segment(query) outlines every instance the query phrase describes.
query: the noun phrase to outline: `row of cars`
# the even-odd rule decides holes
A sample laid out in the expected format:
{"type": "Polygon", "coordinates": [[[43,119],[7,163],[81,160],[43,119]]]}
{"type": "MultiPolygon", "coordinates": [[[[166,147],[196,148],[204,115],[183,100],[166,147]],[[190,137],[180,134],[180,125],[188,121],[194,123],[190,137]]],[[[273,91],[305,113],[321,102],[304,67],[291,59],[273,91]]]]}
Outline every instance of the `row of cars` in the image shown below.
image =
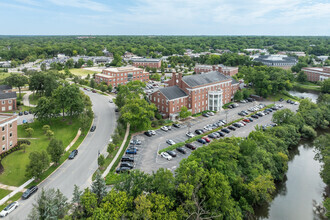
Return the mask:
{"type": "MultiPolygon", "coordinates": [[[[163,126],[160,128],[161,130],[166,131],[172,130],[172,127],[179,128],[181,127],[181,125],[176,123],[173,123],[171,127],[170,125],[163,126]]],[[[144,134],[149,137],[153,137],[151,136],[156,135],[156,132],[153,130],[147,130],[149,131],[145,131],[144,134]]]]}
{"type": "MultiPolygon", "coordinates": [[[[275,111],[283,107],[283,105],[281,104],[277,104],[273,106],[273,107],[265,109],[265,110],[258,112],[251,116],[251,117],[256,119],[272,112],[273,111],[275,111]]],[[[243,110],[237,114],[241,116],[246,116],[250,114],[249,112],[254,112],[259,110],[265,107],[265,105],[264,104],[260,104],[260,105],[249,108],[248,111],[243,110]]]]}
{"type": "Polygon", "coordinates": [[[134,140],[131,140],[128,148],[126,149],[125,154],[121,159],[121,162],[118,168],[116,169],[116,173],[130,172],[129,171],[134,168],[134,155],[136,155],[140,147],[141,147],[142,141],[137,139],[132,139],[134,140]]]}
{"type": "Polygon", "coordinates": [[[91,90],[91,89],[84,87],[84,90],[89,91],[93,91],[91,92],[96,93],[96,90],[94,89],[91,90]]]}

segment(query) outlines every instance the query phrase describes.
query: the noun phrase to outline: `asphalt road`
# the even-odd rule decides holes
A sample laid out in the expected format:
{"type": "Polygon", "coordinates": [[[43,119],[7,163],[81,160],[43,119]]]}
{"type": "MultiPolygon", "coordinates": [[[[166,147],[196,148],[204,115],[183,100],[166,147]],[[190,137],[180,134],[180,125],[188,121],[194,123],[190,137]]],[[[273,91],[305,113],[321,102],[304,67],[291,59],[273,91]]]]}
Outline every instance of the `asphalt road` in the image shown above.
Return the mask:
{"type": "Polygon", "coordinates": [[[78,185],[82,189],[88,187],[92,182],[91,178],[97,167],[97,162],[98,152],[104,153],[106,151],[106,147],[109,141],[110,137],[113,133],[116,126],[115,104],[109,102],[109,98],[99,94],[85,91],[85,93],[89,95],[93,104],[93,109],[95,116],[93,124],[97,126],[95,132],[90,132],[82,143],[79,148],[79,152],[75,159],[71,160],[68,160],[57,170],[42,183],[40,184],[38,192],[26,200],[19,200],[20,206],[6,217],[8,219],[12,219],[16,220],[21,219],[26,219],[32,208],[32,205],[35,201],[42,188],[47,189],[52,188],[59,189],[65,196],[71,200],[74,184],[78,185]]]}
{"type": "MultiPolygon", "coordinates": [[[[142,140],[142,145],[138,148],[139,150],[137,155],[135,155],[135,165],[134,169],[139,169],[147,173],[151,173],[158,170],[160,168],[165,168],[174,171],[178,167],[181,160],[188,157],[191,153],[193,151],[185,147],[187,154],[182,154],[174,150],[178,156],[169,161],[159,155],[158,156],[158,151],[169,146],[166,142],[167,139],[171,139],[176,143],[182,142],[188,139],[186,135],[188,128],[187,123],[185,123],[179,128],[174,128],[173,126],[171,131],[156,130],[156,136],[148,137],[143,134],[137,136],[136,138],[142,140]]],[[[236,129],[236,131],[231,131],[226,137],[236,136],[237,137],[246,137],[251,131],[255,130],[255,125],[266,125],[270,123],[274,112],[257,119],[254,119],[254,121],[241,128],[236,129]]],[[[221,119],[226,119],[225,111],[222,111],[208,118],[200,117],[192,121],[190,131],[196,135],[194,131],[197,129],[202,129],[205,125],[216,122],[221,119]]],[[[246,110],[254,104],[251,103],[245,103],[247,104],[242,104],[237,108],[228,110],[227,121],[228,122],[241,118],[237,113],[243,110],[246,110]]],[[[293,111],[297,110],[299,106],[282,102],[283,108],[288,108],[293,111]]],[[[198,147],[202,147],[203,145],[197,142],[193,143],[198,147]]],[[[267,105],[272,102],[260,102],[267,105]]]]}

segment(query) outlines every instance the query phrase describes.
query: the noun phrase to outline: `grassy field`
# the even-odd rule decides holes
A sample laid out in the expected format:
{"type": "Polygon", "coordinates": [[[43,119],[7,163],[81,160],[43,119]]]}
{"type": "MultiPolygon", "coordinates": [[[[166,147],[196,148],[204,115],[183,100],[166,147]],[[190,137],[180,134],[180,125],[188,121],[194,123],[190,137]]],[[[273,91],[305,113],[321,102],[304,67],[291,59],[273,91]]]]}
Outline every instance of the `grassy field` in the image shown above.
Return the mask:
{"type": "Polygon", "coordinates": [[[3,210],[6,206],[10,204],[11,202],[16,201],[21,197],[23,193],[21,192],[18,193],[12,197],[6,202],[2,205],[0,207],[0,211],[3,210]]]}
{"type": "MultiPolygon", "coordinates": [[[[69,69],[70,72],[75,75],[80,76],[87,76],[89,74],[91,75],[95,73],[100,73],[100,71],[94,71],[82,69],[69,69]]],[[[65,72],[63,71],[62,71],[63,73],[65,72]]]]}
{"type": "Polygon", "coordinates": [[[303,89],[307,90],[320,91],[321,89],[321,87],[314,83],[310,82],[306,82],[302,83],[294,82],[293,84],[294,88],[303,89]]]}
{"type": "MultiPolygon", "coordinates": [[[[29,162],[29,153],[35,151],[39,151],[46,150],[49,143],[48,138],[44,134],[42,130],[43,124],[37,121],[29,125],[34,129],[34,133],[31,138],[38,138],[36,139],[30,139],[31,145],[27,147],[25,154],[22,150],[14,152],[6,157],[2,160],[2,164],[4,167],[4,172],[0,176],[0,182],[7,185],[18,186],[22,184],[29,179],[25,177],[25,172],[26,166],[29,162]]],[[[69,120],[63,121],[61,117],[53,120],[50,124],[51,130],[55,133],[54,137],[63,141],[63,144],[65,147],[73,140],[77,133],[79,126],[78,120],[73,120],[72,124],[68,124],[69,120]]],[[[25,138],[27,137],[26,133],[21,125],[19,125],[17,131],[18,129],[18,138],[25,138]]]]}
{"type": "Polygon", "coordinates": [[[27,93],[22,92],[21,94],[21,98],[18,91],[17,93],[17,101],[23,102],[22,101],[23,96],[27,93]]]}
{"type": "Polygon", "coordinates": [[[1,199],[8,195],[11,191],[10,190],[0,189],[0,199],[1,199]]]}
{"type": "Polygon", "coordinates": [[[0,80],[2,80],[9,76],[11,74],[7,72],[0,72],[0,80]]]}

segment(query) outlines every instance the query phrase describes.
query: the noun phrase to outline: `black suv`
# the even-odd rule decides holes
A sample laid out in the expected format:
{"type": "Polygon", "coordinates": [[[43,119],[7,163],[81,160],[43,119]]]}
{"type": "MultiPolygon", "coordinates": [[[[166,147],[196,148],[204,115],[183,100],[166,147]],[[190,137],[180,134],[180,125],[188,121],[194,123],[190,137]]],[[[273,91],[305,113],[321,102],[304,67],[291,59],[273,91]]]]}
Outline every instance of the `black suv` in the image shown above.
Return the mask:
{"type": "Polygon", "coordinates": [[[230,133],[230,130],[226,128],[222,129],[221,130],[221,131],[226,133],[230,133]]]}
{"type": "Polygon", "coordinates": [[[197,129],[196,131],[195,129],[195,133],[199,135],[204,133],[203,132],[201,129],[197,129]]]}
{"type": "Polygon", "coordinates": [[[228,126],[229,129],[235,131],[236,130],[235,127],[232,126],[228,126]]]}
{"type": "Polygon", "coordinates": [[[149,131],[144,132],[145,135],[149,137],[153,136],[151,135],[153,134],[149,131]]]}
{"type": "Polygon", "coordinates": [[[175,149],[177,150],[177,151],[183,154],[186,154],[186,151],[181,147],[179,147],[175,149]]]}
{"type": "Polygon", "coordinates": [[[173,123],[172,126],[178,128],[182,127],[181,126],[180,124],[173,123]]]}
{"type": "Polygon", "coordinates": [[[223,132],[219,131],[216,132],[222,137],[226,136],[225,135],[223,132]]]}
{"type": "Polygon", "coordinates": [[[127,162],[122,162],[120,165],[120,167],[127,167],[131,169],[135,166],[131,163],[127,162]]]}
{"type": "Polygon", "coordinates": [[[175,157],[177,156],[175,152],[170,150],[169,150],[167,151],[166,151],[170,156],[175,157]]]}
{"type": "Polygon", "coordinates": [[[93,125],[90,130],[90,132],[94,132],[96,128],[96,127],[97,126],[93,125]]]}
{"type": "Polygon", "coordinates": [[[32,186],[29,188],[23,193],[22,198],[23,199],[27,199],[38,190],[38,187],[36,186],[32,186]]]}
{"type": "Polygon", "coordinates": [[[123,156],[121,159],[122,162],[134,162],[134,157],[127,156],[123,156]]]}
{"type": "Polygon", "coordinates": [[[186,146],[186,147],[192,150],[195,150],[197,147],[192,144],[188,143],[184,145],[186,146]]]}
{"type": "Polygon", "coordinates": [[[70,159],[74,159],[77,154],[78,154],[78,150],[73,150],[70,154],[68,158],[70,159]]]}
{"type": "Polygon", "coordinates": [[[128,172],[132,169],[128,167],[120,167],[116,169],[116,173],[121,173],[126,172],[130,173],[128,172]]]}

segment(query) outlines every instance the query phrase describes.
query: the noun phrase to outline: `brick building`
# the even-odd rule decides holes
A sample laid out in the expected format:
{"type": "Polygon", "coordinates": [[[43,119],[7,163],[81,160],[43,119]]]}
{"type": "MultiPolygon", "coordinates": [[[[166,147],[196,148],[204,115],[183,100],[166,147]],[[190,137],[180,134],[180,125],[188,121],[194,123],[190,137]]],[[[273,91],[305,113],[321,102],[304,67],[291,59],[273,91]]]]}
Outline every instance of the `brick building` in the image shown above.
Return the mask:
{"type": "Polygon", "coordinates": [[[120,84],[124,85],[131,81],[135,81],[138,80],[144,82],[150,81],[149,80],[149,73],[145,72],[144,71],[143,69],[130,66],[127,67],[109,68],[103,70],[102,73],[98,74],[95,75],[95,79],[96,83],[99,83],[104,82],[108,85],[110,85],[110,83],[113,87],[117,87],[120,84]]]}
{"type": "Polygon", "coordinates": [[[159,59],[150,59],[144,58],[140,58],[138,59],[131,59],[131,60],[133,64],[133,66],[138,67],[144,67],[157,68],[161,68],[161,60],[159,59]]]}
{"type": "Polygon", "coordinates": [[[0,146],[1,146],[0,150],[0,154],[1,154],[7,151],[13,147],[17,144],[17,116],[15,115],[10,114],[0,113],[0,133],[1,137],[0,146]]]}
{"type": "Polygon", "coordinates": [[[213,71],[217,71],[223,74],[228,76],[232,76],[238,73],[238,67],[228,67],[221,64],[217,65],[196,65],[194,69],[195,73],[197,74],[209,72],[213,71]]]}
{"type": "Polygon", "coordinates": [[[167,83],[169,87],[162,88],[150,94],[149,98],[151,102],[155,104],[161,114],[167,118],[176,118],[184,105],[194,114],[207,110],[215,111],[219,111],[222,109],[222,105],[230,102],[236,92],[239,88],[239,83],[230,77],[216,71],[212,71],[210,72],[198,75],[191,75],[182,77],[181,73],[177,74],[173,73],[171,79],[167,83]]]}
{"type": "Polygon", "coordinates": [[[17,109],[16,101],[17,97],[16,92],[14,92],[12,91],[12,87],[7,85],[0,85],[0,112],[3,112],[15,110],[17,109]]]}
{"type": "Polygon", "coordinates": [[[326,79],[330,78],[330,66],[326,66],[322,67],[306,67],[302,68],[302,70],[307,76],[308,81],[322,81],[326,79]]]}

